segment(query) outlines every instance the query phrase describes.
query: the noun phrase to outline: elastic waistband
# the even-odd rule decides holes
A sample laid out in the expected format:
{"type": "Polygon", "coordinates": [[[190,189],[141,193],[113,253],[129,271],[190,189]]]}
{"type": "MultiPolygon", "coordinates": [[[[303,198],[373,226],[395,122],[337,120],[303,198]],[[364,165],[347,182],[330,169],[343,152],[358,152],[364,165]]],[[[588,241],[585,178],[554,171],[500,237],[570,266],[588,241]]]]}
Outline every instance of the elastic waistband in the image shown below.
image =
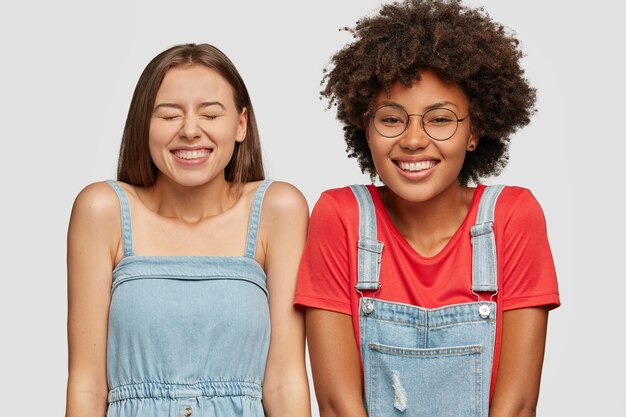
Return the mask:
{"type": "Polygon", "coordinates": [[[262,395],[262,388],[260,384],[254,382],[240,381],[203,381],[195,384],[180,384],[149,382],[121,385],[115,387],[109,391],[108,398],[108,403],[134,398],[162,398],[167,399],[222,396],[246,396],[261,399],[262,395]]]}

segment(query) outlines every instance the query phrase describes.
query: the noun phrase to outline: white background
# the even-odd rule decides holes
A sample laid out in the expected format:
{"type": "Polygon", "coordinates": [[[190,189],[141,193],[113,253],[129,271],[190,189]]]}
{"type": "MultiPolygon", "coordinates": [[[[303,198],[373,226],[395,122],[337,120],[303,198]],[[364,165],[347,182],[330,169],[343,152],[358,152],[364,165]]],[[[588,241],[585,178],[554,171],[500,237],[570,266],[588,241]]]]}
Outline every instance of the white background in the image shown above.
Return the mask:
{"type": "MultiPolygon", "coordinates": [[[[74,197],[88,183],[114,177],[122,128],[134,86],[145,64],[159,52],[177,43],[208,42],[218,46],[235,62],[247,84],[258,116],[268,176],[293,183],[302,190],[312,207],[323,189],[367,181],[354,160],[346,158],[341,128],[318,94],[323,68],[332,54],[352,38],[338,29],[373,11],[381,2],[372,0],[328,1],[200,2],[148,0],[121,3],[60,0],[13,2],[4,6],[0,20],[0,116],[2,145],[0,215],[1,222],[0,352],[0,415],[62,416],[67,373],[65,244],[68,219],[74,197]]],[[[577,6],[571,1],[521,1],[471,0],[470,5],[484,5],[494,19],[515,30],[527,55],[523,62],[530,80],[539,91],[538,113],[531,124],[513,138],[510,165],[501,177],[490,181],[529,187],[543,206],[558,273],[563,306],[551,314],[539,409],[539,416],[624,416],[624,349],[617,337],[625,335],[620,302],[624,288],[624,223],[623,182],[625,72],[623,61],[625,32],[616,1],[601,0],[577,6]]]]}

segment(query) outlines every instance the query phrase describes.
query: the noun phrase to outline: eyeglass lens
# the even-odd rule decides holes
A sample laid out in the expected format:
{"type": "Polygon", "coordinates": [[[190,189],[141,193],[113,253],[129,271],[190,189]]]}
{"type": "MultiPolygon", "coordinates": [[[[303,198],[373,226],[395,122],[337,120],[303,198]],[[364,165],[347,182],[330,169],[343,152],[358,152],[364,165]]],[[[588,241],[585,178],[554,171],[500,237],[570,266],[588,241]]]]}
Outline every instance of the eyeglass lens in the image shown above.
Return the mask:
{"type": "MultiPolygon", "coordinates": [[[[451,110],[443,108],[436,108],[428,111],[422,115],[422,126],[427,135],[436,140],[446,140],[453,136],[457,129],[458,123],[458,116],[451,110]]],[[[382,136],[389,137],[395,137],[400,135],[408,128],[410,117],[404,108],[394,105],[385,105],[378,108],[373,116],[374,127],[382,136]]]]}

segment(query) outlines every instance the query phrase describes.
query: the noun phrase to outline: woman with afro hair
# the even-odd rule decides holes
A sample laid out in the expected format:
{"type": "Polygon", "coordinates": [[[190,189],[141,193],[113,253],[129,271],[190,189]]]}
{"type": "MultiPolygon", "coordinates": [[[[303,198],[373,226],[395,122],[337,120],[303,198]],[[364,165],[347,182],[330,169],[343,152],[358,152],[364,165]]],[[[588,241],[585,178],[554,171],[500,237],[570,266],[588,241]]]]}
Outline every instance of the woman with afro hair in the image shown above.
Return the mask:
{"type": "Polygon", "coordinates": [[[498,174],[507,163],[509,140],[515,131],[529,123],[537,96],[521,69],[519,41],[502,25],[493,21],[483,9],[469,8],[454,0],[408,0],[383,6],[376,15],[359,20],[351,32],[355,40],[333,55],[322,93],[337,110],[337,117],[343,124],[349,156],[357,159],[362,170],[379,179],[383,186],[357,185],[323,192],[313,211],[294,304],[306,307],[306,329],[316,395],[322,416],[393,416],[535,416],[537,406],[549,311],[560,305],[556,275],[541,208],[529,189],[513,186],[485,186],[480,179],[498,174]]]}

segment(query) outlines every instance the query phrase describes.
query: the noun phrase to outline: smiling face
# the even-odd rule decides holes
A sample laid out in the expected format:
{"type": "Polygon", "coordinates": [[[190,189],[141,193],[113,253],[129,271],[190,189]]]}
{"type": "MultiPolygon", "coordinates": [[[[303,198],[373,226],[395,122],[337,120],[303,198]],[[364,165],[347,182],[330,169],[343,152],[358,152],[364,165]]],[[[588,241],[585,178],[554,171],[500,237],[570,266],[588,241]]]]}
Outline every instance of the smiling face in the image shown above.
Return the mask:
{"type": "MultiPolygon", "coordinates": [[[[396,137],[391,138],[381,135],[374,126],[374,119],[370,117],[366,129],[368,141],[376,171],[389,190],[404,200],[412,202],[424,202],[460,185],[458,177],[467,151],[473,149],[477,143],[477,135],[470,130],[470,117],[465,118],[469,113],[469,100],[460,87],[455,84],[447,84],[432,71],[424,70],[421,74],[421,79],[407,87],[399,81],[392,85],[389,95],[383,90],[376,97],[373,103],[374,109],[384,105],[401,106],[410,115],[408,128],[396,137]],[[428,136],[422,127],[422,115],[431,110],[427,116],[431,123],[438,124],[439,120],[428,117],[439,112],[433,109],[450,109],[463,121],[459,122],[456,131],[449,139],[442,141],[435,140],[428,136]]],[[[384,123],[397,123],[396,120],[387,119],[384,123]]],[[[427,128],[431,133],[438,128],[427,128]]]]}
{"type": "Polygon", "coordinates": [[[158,170],[157,179],[165,177],[178,184],[186,186],[196,186],[205,184],[216,179],[224,181],[224,169],[232,157],[235,143],[244,141],[247,118],[246,109],[238,113],[235,105],[232,88],[218,72],[202,65],[192,65],[175,67],[167,72],[158,90],[150,122],[149,147],[151,157],[158,170]]]}

